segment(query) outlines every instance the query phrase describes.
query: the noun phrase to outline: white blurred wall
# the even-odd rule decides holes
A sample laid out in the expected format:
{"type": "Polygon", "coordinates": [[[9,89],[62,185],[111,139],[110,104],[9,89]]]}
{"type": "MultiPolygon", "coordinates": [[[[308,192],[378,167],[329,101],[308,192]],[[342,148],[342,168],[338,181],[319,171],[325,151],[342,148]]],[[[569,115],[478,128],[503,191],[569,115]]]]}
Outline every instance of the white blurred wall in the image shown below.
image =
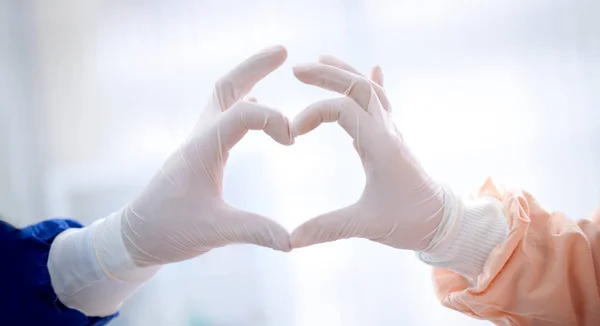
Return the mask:
{"type": "MultiPolygon", "coordinates": [[[[430,172],[462,193],[474,190],[489,175],[500,176],[528,189],[549,208],[563,211],[577,219],[587,216],[600,202],[600,97],[600,2],[591,0],[516,1],[260,1],[158,1],[74,0],[36,1],[0,0],[0,213],[14,223],[25,224],[53,216],[70,216],[88,223],[119,208],[136,193],[193,126],[214,80],[248,55],[265,45],[280,43],[289,47],[289,62],[253,90],[259,100],[279,108],[292,117],[311,101],[336,95],[301,85],[291,75],[292,64],[315,60],[319,54],[334,54],[366,71],[379,63],[386,73],[386,88],[394,106],[395,118],[405,136],[430,172]]],[[[252,247],[240,246],[216,250],[201,258],[166,268],[123,308],[123,315],[114,325],[431,325],[485,325],[439,306],[433,294],[428,268],[416,261],[412,254],[353,239],[283,255],[252,247]]],[[[261,134],[252,134],[233,151],[227,170],[225,198],[235,206],[266,214],[291,229],[315,214],[353,202],[359,195],[365,178],[349,140],[337,126],[326,126],[303,138],[290,148],[278,147],[261,134]]]]}
{"type": "Polygon", "coordinates": [[[34,24],[30,15],[27,11],[26,5],[15,1],[0,1],[0,215],[4,219],[19,225],[25,225],[39,219],[43,212],[41,205],[41,166],[38,154],[39,145],[36,141],[37,133],[37,124],[35,116],[34,80],[32,74],[35,54],[33,50],[35,43],[31,29],[34,24]]]}

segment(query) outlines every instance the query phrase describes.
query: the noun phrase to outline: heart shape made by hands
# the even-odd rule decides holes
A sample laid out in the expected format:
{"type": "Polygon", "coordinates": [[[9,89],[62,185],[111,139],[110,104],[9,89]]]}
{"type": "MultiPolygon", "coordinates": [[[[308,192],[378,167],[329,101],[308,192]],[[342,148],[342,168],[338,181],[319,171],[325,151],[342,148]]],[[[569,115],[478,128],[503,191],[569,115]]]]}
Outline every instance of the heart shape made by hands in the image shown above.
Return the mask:
{"type": "Polygon", "coordinates": [[[351,66],[332,56],[322,56],[318,63],[299,65],[294,68],[294,74],[301,82],[346,95],[340,98],[324,100],[310,105],[292,121],[292,130],[295,136],[306,134],[324,122],[337,122],[354,140],[353,144],[358,153],[365,171],[366,183],[361,197],[357,202],[349,206],[317,216],[301,225],[292,232],[290,240],[293,249],[320,243],[355,237],[369,239],[398,249],[428,250],[442,223],[447,192],[426,173],[406,144],[391,118],[391,105],[383,88],[383,74],[378,66],[372,70],[370,79],[364,76],[351,66]]]}
{"type": "Polygon", "coordinates": [[[105,235],[113,234],[110,220],[120,224],[124,245],[137,266],[148,266],[186,260],[223,246],[236,243],[254,244],[282,251],[286,251],[319,243],[354,237],[370,239],[396,248],[422,250],[427,248],[434,236],[442,218],[445,197],[442,188],[427,175],[409,150],[391,119],[391,106],[381,85],[383,78],[380,68],[374,68],[371,80],[367,79],[350,66],[332,57],[322,57],[319,63],[301,65],[294,67],[294,74],[302,82],[343,94],[341,98],[324,100],[310,105],[297,116],[292,123],[279,111],[251,100],[242,100],[252,87],[284,62],[287,56],[285,48],[276,46],[261,51],[243,62],[217,82],[212,97],[187,141],[171,156],[138,197],[123,209],[120,218],[108,219],[105,235]],[[281,226],[268,218],[232,207],[223,200],[223,172],[230,150],[251,130],[262,130],[281,145],[293,145],[295,137],[308,133],[322,123],[335,121],[352,137],[365,171],[366,183],[361,198],[350,206],[318,216],[301,225],[291,234],[281,226]]]}
{"type": "MultiPolygon", "coordinates": [[[[332,56],[322,56],[317,63],[294,66],[294,74],[302,82],[342,94],[341,98],[324,100],[310,105],[297,116],[291,124],[292,138],[306,134],[324,122],[337,122],[352,138],[365,170],[366,182],[362,195],[358,201],[350,206],[320,215],[307,221],[294,230],[289,238],[290,250],[320,243],[355,237],[364,238],[400,249],[428,250],[442,223],[445,203],[451,196],[426,173],[406,144],[391,118],[391,105],[383,88],[383,73],[379,67],[373,68],[370,79],[364,76],[351,66],[332,56]]],[[[285,50],[281,47],[274,52],[285,50]]]]}

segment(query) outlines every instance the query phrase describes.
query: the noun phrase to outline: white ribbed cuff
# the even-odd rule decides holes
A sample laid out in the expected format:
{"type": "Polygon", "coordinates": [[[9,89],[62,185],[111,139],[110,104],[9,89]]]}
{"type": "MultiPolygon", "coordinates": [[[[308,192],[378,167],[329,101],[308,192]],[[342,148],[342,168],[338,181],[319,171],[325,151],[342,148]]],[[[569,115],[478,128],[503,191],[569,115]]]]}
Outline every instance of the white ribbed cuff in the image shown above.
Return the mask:
{"type": "Polygon", "coordinates": [[[482,197],[472,201],[464,202],[448,191],[448,196],[454,197],[446,200],[443,222],[429,248],[422,252],[417,253],[419,259],[429,265],[439,268],[451,270],[462,275],[472,284],[481,272],[492,251],[496,246],[505,241],[509,231],[507,219],[502,212],[502,203],[494,197],[482,197]]]}
{"type": "Polygon", "coordinates": [[[143,268],[137,267],[129,257],[120,237],[112,237],[100,236],[101,240],[100,250],[96,250],[94,244],[98,242],[98,235],[106,234],[107,224],[115,224],[114,220],[119,220],[111,217],[97,221],[88,227],[80,229],[69,229],[59,234],[53,242],[49,251],[48,267],[53,288],[60,301],[69,308],[78,310],[88,316],[108,316],[117,312],[123,302],[135,292],[158,271],[159,267],[143,268]],[[100,252],[107,260],[100,262],[100,252]]]}

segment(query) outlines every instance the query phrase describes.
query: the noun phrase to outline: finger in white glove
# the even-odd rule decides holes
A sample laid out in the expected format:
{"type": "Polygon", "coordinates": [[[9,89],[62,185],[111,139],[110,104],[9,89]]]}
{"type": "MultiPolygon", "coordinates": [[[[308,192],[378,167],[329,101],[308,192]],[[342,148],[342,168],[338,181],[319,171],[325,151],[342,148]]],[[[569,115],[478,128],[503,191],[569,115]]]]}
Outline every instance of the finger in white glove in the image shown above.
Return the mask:
{"type": "Polygon", "coordinates": [[[366,77],[353,67],[341,60],[336,57],[328,55],[324,55],[319,57],[319,63],[339,68],[357,76],[359,76],[366,80],[370,82],[381,103],[383,107],[386,111],[391,112],[392,107],[388,100],[383,87],[383,72],[381,68],[377,66],[372,69],[370,79],[366,79],[366,77]]]}

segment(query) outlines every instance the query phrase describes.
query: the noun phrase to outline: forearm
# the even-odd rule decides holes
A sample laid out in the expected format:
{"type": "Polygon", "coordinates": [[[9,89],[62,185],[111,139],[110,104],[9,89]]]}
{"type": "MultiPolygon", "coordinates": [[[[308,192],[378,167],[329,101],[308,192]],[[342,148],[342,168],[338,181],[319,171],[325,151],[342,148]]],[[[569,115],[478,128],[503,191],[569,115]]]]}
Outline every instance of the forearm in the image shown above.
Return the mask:
{"type": "Polygon", "coordinates": [[[503,189],[488,180],[477,196],[483,204],[482,198],[491,196],[501,203],[501,210],[508,228],[505,238],[490,249],[486,249],[499,240],[500,228],[488,227],[497,224],[498,212],[491,210],[488,214],[482,213],[479,217],[484,223],[474,223],[460,227],[463,233],[468,229],[475,229],[488,239],[483,241],[481,236],[467,237],[455,237],[454,242],[459,249],[435,253],[434,257],[452,254],[451,264],[434,269],[434,276],[438,297],[445,306],[475,317],[489,320],[501,325],[596,325],[600,324],[600,239],[600,229],[598,224],[587,220],[576,223],[559,213],[551,213],[543,209],[532,196],[519,190],[503,189]],[[461,275],[460,266],[470,263],[456,257],[468,257],[470,249],[479,245],[480,253],[489,252],[487,259],[481,264],[479,259],[473,259],[473,266],[478,266],[480,272],[476,274],[476,268],[469,269],[467,273],[461,275]],[[461,241],[469,244],[457,244],[461,241]]]}
{"type": "MultiPolygon", "coordinates": [[[[85,325],[104,325],[117,315],[117,313],[102,317],[85,315],[80,311],[65,306],[57,296],[53,287],[48,267],[49,253],[56,237],[67,230],[77,230],[83,226],[74,220],[61,219],[56,219],[44,221],[21,229],[19,229],[0,220],[0,260],[2,264],[0,271],[0,279],[2,283],[2,296],[0,300],[0,325],[85,325]]],[[[68,264],[65,268],[72,267],[68,264]]]]}
{"type": "Polygon", "coordinates": [[[417,253],[419,259],[432,266],[453,271],[465,277],[470,284],[474,284],[481,273],[485,264],[494,248],[506,240],[509,231],[508,222],[502,210],[502,201],[492,196],[484,196],[470,200],[457,197],[446,187],[444,215],[442,224],[430,246],[423,251],[417,253]]]}
{"type": "Polygon", "coordinates": [[[151,267],[141,268],[136,266],[129,256],[121,238],[119,211],[106,218],[99,220],[87,227],[80,229],[69,229],[57,236],[50,249],[48,264],[52,285],[59,299],[68,307],[82,312],[88,316],[106,316],[115,313],[124,301],[135,292],[158,271],[159,267],[151,267]]]}

